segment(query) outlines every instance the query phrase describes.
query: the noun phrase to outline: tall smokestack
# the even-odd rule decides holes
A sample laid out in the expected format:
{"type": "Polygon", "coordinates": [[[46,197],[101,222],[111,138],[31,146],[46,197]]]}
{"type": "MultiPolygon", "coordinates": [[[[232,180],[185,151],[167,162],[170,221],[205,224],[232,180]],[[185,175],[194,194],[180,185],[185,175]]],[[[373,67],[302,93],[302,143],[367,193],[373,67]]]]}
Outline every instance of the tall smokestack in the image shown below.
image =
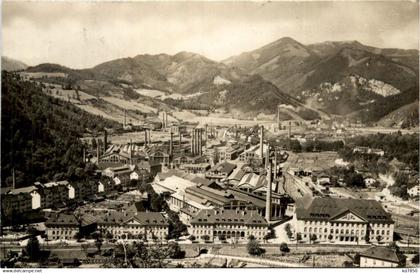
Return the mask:
{"type": "Polygon", "coordinates": [[[269,162],[268,167],[268,173],[267,178],[268,182],[267,186],[266,199],[265,218],[268,223],[271,219],[271,204],[272,206],[271,197],[272,178],[272,169],[271,162],[269,162]]]}
{"type": "Polygon", "coordinates": [[[288,135],[289,140],[291,137],[291,121],[289,121],[288,135]]]}
{"type": "Polygon", "coordinates": [[[83,162],[86,163],[86,150],[84,146],[83,149],[83,162]]]}
{"type": "Polygon", "coordinates": [[[267,147],[265,158],[265,168],[268,168],[268,166],[270,163],[270,146],[268,142],[267,147]]]}
{"type": "Polygon", "coordinates": [[[195,146],[194,151],[195,149],[195,155],[198,155],[199,151],[198,146],[199,148],[199,134],[198,129],[194,129],[195,131],[195,146]]]}
{"type": "Polygon", "coordinates": [[[264,127],[262,124],[260,127],[260,144],[261,160],[262,164],[264,160],[264,153],[263,153],[264,151],[263,147],[264,135],[264,127]]]}
{"type": "Polygon", "coordinates": [[[277,106],[277,124],[279,131],[281,129],[280,120],[280,113],[279,106],[277,106]]]}
{"type": "Polygon", "coordinates": [[[128,125],[126,123],[126,111],[124,108],[124,126],[128,125]]]}
{"type": "Polygon", "coordinates": [[[274,172],[273,179],[276,180],[277,178],[277,151],[278,150],[274,149],[274,172]]]}
{"type": "Polygon", "coordinates": [[[199,155],[202,156],[202,145],[203,147],[202,142],[203,136],[202,138],[203,132],[202,128],[200,128],[199,131],[199,155]]]}
{"type": "Polygon", "coordinates": [[[96,148],[97,152],[96,150],[97,154],[97,160],[98,158],[97,163],[99,163],[100,151],[100,145],[98,141],[97,140],[97,146],[96,148]]]}
{"type": "Polygon", "coordinates": [[[133,163],[132,159],[133,157],[133,150],[132,139],[130,139],[129,150],[130,160],[129,158],[130,162],[130,165],[134,164],[133,163]]]}
{"type": "Polygon", "coordinates": [[[15,170],[13,167],[12,172],[12,188],[15,189],[16,188],[15,181],[15,170]]]}
{"type": "Polygon", "coordinates": [[[162,128],[163,130],[166,126],[165,125],[165,112],[162,112],[162,128]]]}
{"type": "Polygon", "coordinates": [[[194,155],[195,153],[195,130],[193,127],[191,134],[191,154],[194,155]]]}
{"type": "Polygon", "coordinates": [[[148,139],[147,130],[146,128],[144,131],[144,146],[147,146],[148,139]]]}
{"type": "Polygon", "coordinates": [[[205,124],[205,145],[207,145],[208,135],[208,126],[209,125],[205,124]]]}
{"type": "Polygon", "coordinates": [[[108,131],[104,130],[104,154],[106,152],[107,148],[107,132],[108,131]]]}
{"type": "Polygon", "coordinates": [[[170,161],[172,161],[173,155],[173,136],[172,127],[170,130],[170,144],[169,151],[170,157],[170,161]]]}
{"type": "Polygon", "coordinates": [[[181,151],[182,137],[181,129],[179,126],[178,130],[179,136],[179,151],[181,151]]]}

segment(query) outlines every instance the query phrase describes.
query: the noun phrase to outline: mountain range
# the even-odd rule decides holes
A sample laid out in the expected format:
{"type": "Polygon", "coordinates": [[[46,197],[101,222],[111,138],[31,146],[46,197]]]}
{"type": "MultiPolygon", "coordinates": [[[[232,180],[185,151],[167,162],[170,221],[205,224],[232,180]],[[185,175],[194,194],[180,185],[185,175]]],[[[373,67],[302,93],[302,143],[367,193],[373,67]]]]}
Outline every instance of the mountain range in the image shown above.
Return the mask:
{"type": "MultiPolygon", "coordinates": [[[[27,73],[63,73],[48,76],[47,82],[51,82],[76,86],[86,93],[98,96],[115,96],[140,100],[137,90],[158,90],[167,94],[182,94],[189,104],[206,104],[212,109],[222,108],[231,112],[235,111],[252,116],[259,113],[274,114],[279,106],[283,118],[315,119],[340,115],[363,120],[367,122],[376,122],[399,108],[418,100],[418,71],[419,50],[383,49],[364,45],[356,41],[338,41],[304,45],[287,36],[260,48],[217,62],[195,53],[183,52],[173,55],[164,54],[152,55],[148,54],[114,60],[100,64],[92,68],[75,70],[54,64],[43,64],[25,69],[27,73]],[[387,108],[373,114],[367,114],[377,108],[378,103],[384,104],[387,108]]],[[[413,107],[405,107],[405,111],[413,107]]]]}
{"type": "Polygon", "coordinates": [[[11,71],[17,71],[26,69],[28,66],[22,62],[5,56],[2,56],[1,61],[1,68],[2,70],[11,71]]]}

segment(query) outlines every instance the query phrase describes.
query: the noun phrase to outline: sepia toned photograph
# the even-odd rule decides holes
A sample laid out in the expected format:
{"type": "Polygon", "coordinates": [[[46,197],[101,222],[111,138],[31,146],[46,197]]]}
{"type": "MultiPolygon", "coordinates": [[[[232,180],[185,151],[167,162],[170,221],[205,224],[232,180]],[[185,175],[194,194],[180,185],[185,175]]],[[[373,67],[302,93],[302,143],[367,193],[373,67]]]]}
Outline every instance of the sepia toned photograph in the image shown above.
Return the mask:
{"type": "Polygon", "coordinates": [[[110,268],[163,268],[175,271],[190,268],[273,270],[322,272],[326,268],[412,273],[418,273],[420,248],[419,111],[419,1],[104,1],[6,1],[1,2],[1,190],[0,265],[2,272],[58,272],[64,268],[77,272],[110,268]]]}

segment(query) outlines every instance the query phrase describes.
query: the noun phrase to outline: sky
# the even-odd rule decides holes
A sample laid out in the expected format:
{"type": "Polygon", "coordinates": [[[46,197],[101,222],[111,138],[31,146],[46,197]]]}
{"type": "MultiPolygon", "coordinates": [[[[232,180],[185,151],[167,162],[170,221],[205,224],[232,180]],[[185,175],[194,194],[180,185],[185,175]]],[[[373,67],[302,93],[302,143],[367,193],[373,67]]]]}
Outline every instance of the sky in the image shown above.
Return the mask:
{"type": "Polygon", "coordinates": [[[181,51],[195,52],[217,61],[255,49],[280,38],[288,36],[304,44],[328,41],[357,40],[364,44],[384,48],[418,49],[419,31],[419,15],[418,3],[407,1],[383,1],[263,2],[203,2],[104,2],[100,1],[70,2],[59,1],[53,2],[11,2],[3,1],[2,10],[2,55],[22,61],[29,65],[34,65],[47,62],[60,64],[73,68],[88,68],[103,62],[118,58],[133,57],[139,54],[157,54],[161,53],[174,54],[181,51]]]}

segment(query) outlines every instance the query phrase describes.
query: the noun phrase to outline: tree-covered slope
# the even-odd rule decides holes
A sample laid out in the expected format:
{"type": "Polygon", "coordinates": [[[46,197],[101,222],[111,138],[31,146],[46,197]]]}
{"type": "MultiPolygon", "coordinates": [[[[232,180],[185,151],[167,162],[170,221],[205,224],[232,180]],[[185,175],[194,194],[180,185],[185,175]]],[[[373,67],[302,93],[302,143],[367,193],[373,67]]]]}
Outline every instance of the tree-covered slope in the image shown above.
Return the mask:
{"type": "Polygon", "coordinates": [[[12,184],[12,172],[14,168],[17,187],[29,185],[36,181],[45,181],[52,178],[57,172],[67,173],[69,168],[84,167],[82,156],[82,144],[79,138],[86,129],[97,130],[118,126],[118,124],[87,113],[69,103],[45,95],[42,91],[40,84],[22,80],[19,75],[6,72],[2,72],[2,79],[1,140],[1,186],[7,186],[12,184]]]}

